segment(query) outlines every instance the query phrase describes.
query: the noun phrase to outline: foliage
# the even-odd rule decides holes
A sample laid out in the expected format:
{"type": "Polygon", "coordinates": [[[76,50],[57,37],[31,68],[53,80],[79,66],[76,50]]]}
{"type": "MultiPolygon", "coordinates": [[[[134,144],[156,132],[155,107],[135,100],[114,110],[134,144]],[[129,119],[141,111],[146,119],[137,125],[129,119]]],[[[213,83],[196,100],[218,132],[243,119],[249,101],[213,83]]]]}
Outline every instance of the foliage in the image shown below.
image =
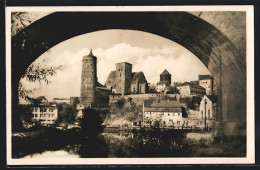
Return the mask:
{"type": "Polygon", "coordinates": [[[91,108],[86,108],[81,112],[83,112],[83,116],[80,120],[81,127],[81,131],[84,136],[91,137],[97,136],[98,133],[101,132],[102,129],[101,124],[103,123],[102,116],[102,115],[107,113],[107,111],[99,111],[95,109],[91,108]]]}
{"type": "Polygon", "coordinates": [[[175,87],[171,86],[168,86],[166,89],[167,92],[165,93],[170,94],[179,94],[179,90],[175,87]]]}
{"type": "Polygon", "coordinates": [[[23,126],[23,122],[30,123],[31,123],[32,113],[32,108],[28,105],[18,105],[16,112],[18,114],[12,114],[12,131],[15,132],[24,130],[23,126]]]}
{"type": "Polygon", "coordinates": [[[186,103],[188,108],[193,109],[191,110],[197,109],[197,106],[200,105],[201,98],[199,97],[194,96],[191,98],[187,97],[183,98],[180,98],[180,102],[182,103],[186,103]]]}
{"type": "Polygon", "coordinates": [[[28,16],[28,12],[12,12],[11,19],[12,26],[11,28],[12,32],[11,30],[12,35],[14,35],[20,31],[32,22],[30,18],[28,16]]]}
{"type": "MultiPolygon", "coordinates": [[[[47,84],[51,83],[51,81],[47,78],[56,74],[59,69],[60,71],[62,67],[61,65],[56,67],[50,67],[46,65],[43,64],[48,62],[48,60],[46,59],[41,63],[33,63],[27,68],[25,72],[22,76],[21,79],[24,79],[30,82],[40,82],[38,83],[44,82],[47,84]]],[[[18,91],[18,96],[26,100],[30,100],[32,97],[29,96],[34,90],[35,92],[36,88],[29,90],[25,88],[21,81],[19,82],[18,91]]]]}
{"type": "Polygon", "coordinates": [[[63,104],[59,104],[57,105],[58,111],[58,117],[56,121],[56,123],[61,123],[61,122],[70,124],[75,122],[76,117],[76,113],[77,115],[76,109],[72,106],[71,106],[66,103],[61,103],[63,104]]]}
{"type": "Polygon", "coordinates": [[[124,106],[125,100],[124,98],[120,98],[122,99],[118,99],[115,104],[116,104],[116,107],[121,108],[124,106]]]}
{"type": "Polygon", "coordinates": [[[200,105],[201,98],[199,97],[194,96],[188,101],[187,105],[190,109],[194,109],[193,110],[197,108],[198,105],[200,105]]]}
{"type": "Polygon", "coordinates": [[[153,85],[149,85],[148,92],[149,93],[157,93],[156,86],[152,84],[153,85]]]}
{"type": "Polygon", "coordinates": [[[153,123],[152,128],[156,129],[160,128],[160,122],[161,121],[157,120],[153,123]]]}

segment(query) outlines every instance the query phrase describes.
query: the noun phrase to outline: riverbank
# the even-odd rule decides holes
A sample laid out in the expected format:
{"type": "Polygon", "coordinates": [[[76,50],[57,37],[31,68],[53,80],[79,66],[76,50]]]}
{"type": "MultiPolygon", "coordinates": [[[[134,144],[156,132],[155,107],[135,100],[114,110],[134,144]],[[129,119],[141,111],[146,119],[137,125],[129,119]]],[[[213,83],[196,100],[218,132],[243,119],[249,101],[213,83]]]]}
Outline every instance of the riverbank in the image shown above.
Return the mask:
{"type": "Polygon", "coordinates": [[[77,129],[73,129],[67,130],[66,131],[53,128],[50,128],[46,127],[35,131],[14,133],[12,136],[12,157],[15,158],[19,158],[35,153],[41,153],[47,150],[58,150],[65,147],[66,145],[79,143],[82,137],[77,129]]]}
{"type": "Polygon", "coordinates": [[[106,127],[103,132],[89,138],[85,136],[78,129],[60,130],[53,128],[47,128],[37,131],[12,134],[12,154],[13,158],[22,158],[28,155],[40,154],[49,151],[55,152],[62,151],[67,151],[83,158],[90,157],[152,157],[244,157],[246,153],[246,137],[232,137],[220,139],[220,138],[212,136],[212,132],[199,132],[189,131],[185,129],[147,129],[143,128],[137,129],[120,130],[119,128],[110,128],[108,131],[106,127]]]}

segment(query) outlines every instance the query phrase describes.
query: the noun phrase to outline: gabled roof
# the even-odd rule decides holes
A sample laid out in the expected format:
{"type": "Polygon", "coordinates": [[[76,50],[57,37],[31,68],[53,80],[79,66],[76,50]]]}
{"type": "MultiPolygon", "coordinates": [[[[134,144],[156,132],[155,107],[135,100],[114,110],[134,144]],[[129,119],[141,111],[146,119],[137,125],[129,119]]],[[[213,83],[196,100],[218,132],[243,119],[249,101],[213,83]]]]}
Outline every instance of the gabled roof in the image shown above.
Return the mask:
{"type": "Polygon", "coordinates": [[[116,76],[116,71],[111,71],[105,83],[106,86],[113,86],[115,82],[116,76]]]}
{"type": "Polygon", "coordinates": [[[105,87],[105,86],[98,82],[96,82],[96,87],[105,87]]]}
{"type": "Polygon", "coordinates": [[[46,96],[40,96],[36,98],[36,99],[40,101],[44,100],[48,100],[44,97],[46,96]]]}
{"type": "Polygon", "coordinates": [[[206,95],[206,96],[212,103],[216,103],[217,101],[217,96],[213,95],[206,95]]]}
{"type": "Polygon", "coordinates": [[[179,101],[173,100],[144,100],[144,107],[153,108],[177,108],[175,107],[181,108],[181,105],[179,101]]]}
{"type": "Polygon", "coordinates": [[[212,79],[212,76],[208,75],[199,75],[199,80],[201,80],[212,79]]]}
{"type": "Polygon", "coordinates": [[[194,85],[198,85],[199,83],[199,81],[190,81],[190,83],[194,85]]]}
{"type": "Polygon", "coordinates": [[[148,111],[153,112],[153,111],[158,112],[182,112],[181,105],[179,101],[169,100],[144,100],[144,111],[148,111]]]}
{"type": "Polygon", "coordinates": [[[171,75],[166,69],[159,75],[171,75]]]}
{"type": "Polygon", "coordinates": [[[133,73],[132,74],[132,79],[131,84],[133,84],[137,83],[142,84],[147,82],[143,72],[135,72],[133,73]]]}
{"type": "Polygon", "coordinates": [[[177,86],[190,86],[192,84],[188,82],[184,82],[186,83],[183,83],[177,86]]]}
{"type": "Polygon", "coordinates": [[[178,85],[178,87],[183,86],[189,86],[191,89],[192,91],[192,88],[200,89],[204,89],[204,90],[206,89],[196,84],[188,82],[186,82],[180,85],[178,85]]]}

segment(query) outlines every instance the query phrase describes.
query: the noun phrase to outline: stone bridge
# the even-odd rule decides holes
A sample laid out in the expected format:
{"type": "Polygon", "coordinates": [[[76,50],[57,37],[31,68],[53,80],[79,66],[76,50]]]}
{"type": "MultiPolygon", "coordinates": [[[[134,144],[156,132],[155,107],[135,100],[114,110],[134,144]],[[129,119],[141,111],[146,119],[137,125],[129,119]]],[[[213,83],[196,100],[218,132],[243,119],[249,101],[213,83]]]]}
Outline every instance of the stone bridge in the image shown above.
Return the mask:
{"type": "Polygon", "coordinates": [[[216,81],[218,88],[218,111],[217,120],[220,125],[218,129],[221,134],[225,133],[229,135],[238,134],[240,130],[246,128],[246,26],[246,12],[55,12],[39,19],[23,29],[18,33],[12,36],[12,43],[11,47],[12,59],[11,68],[12,66],[12,96],[13,110],[18,101],[18,84],[27,67],[46,51],[57,44],[70,38],[83,34],[101,30],[116,29],[125,29],[142,31],[155,34],[173,41],[183,46],[197,56],[201,61],[209,70],[216,81]],[[222,131],[223,127],[226,131],[222,131]]]}

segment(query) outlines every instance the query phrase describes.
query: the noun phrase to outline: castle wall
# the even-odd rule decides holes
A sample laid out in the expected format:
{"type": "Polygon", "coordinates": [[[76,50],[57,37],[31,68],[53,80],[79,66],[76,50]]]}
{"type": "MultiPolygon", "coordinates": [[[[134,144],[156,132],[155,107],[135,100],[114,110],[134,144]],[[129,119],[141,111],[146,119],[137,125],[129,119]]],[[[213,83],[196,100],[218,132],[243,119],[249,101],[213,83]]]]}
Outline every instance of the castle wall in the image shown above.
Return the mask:
{"type": "Polygon", "coordinates": [[[130,97],[132,101],[133,102],[137,105],[142,105],[144,100],[155,99],[161,98],[164,97],[169,97],[174,98],[176,95],[176,97],[178,100],[180,96],[177,94],[162,94],[152,93],[149,93],[145,94],[140,94],[124,95],[109,95],[109,103],[111,104],[115,102],[119,99],[123,98],[127,101],[130,97]]]}

